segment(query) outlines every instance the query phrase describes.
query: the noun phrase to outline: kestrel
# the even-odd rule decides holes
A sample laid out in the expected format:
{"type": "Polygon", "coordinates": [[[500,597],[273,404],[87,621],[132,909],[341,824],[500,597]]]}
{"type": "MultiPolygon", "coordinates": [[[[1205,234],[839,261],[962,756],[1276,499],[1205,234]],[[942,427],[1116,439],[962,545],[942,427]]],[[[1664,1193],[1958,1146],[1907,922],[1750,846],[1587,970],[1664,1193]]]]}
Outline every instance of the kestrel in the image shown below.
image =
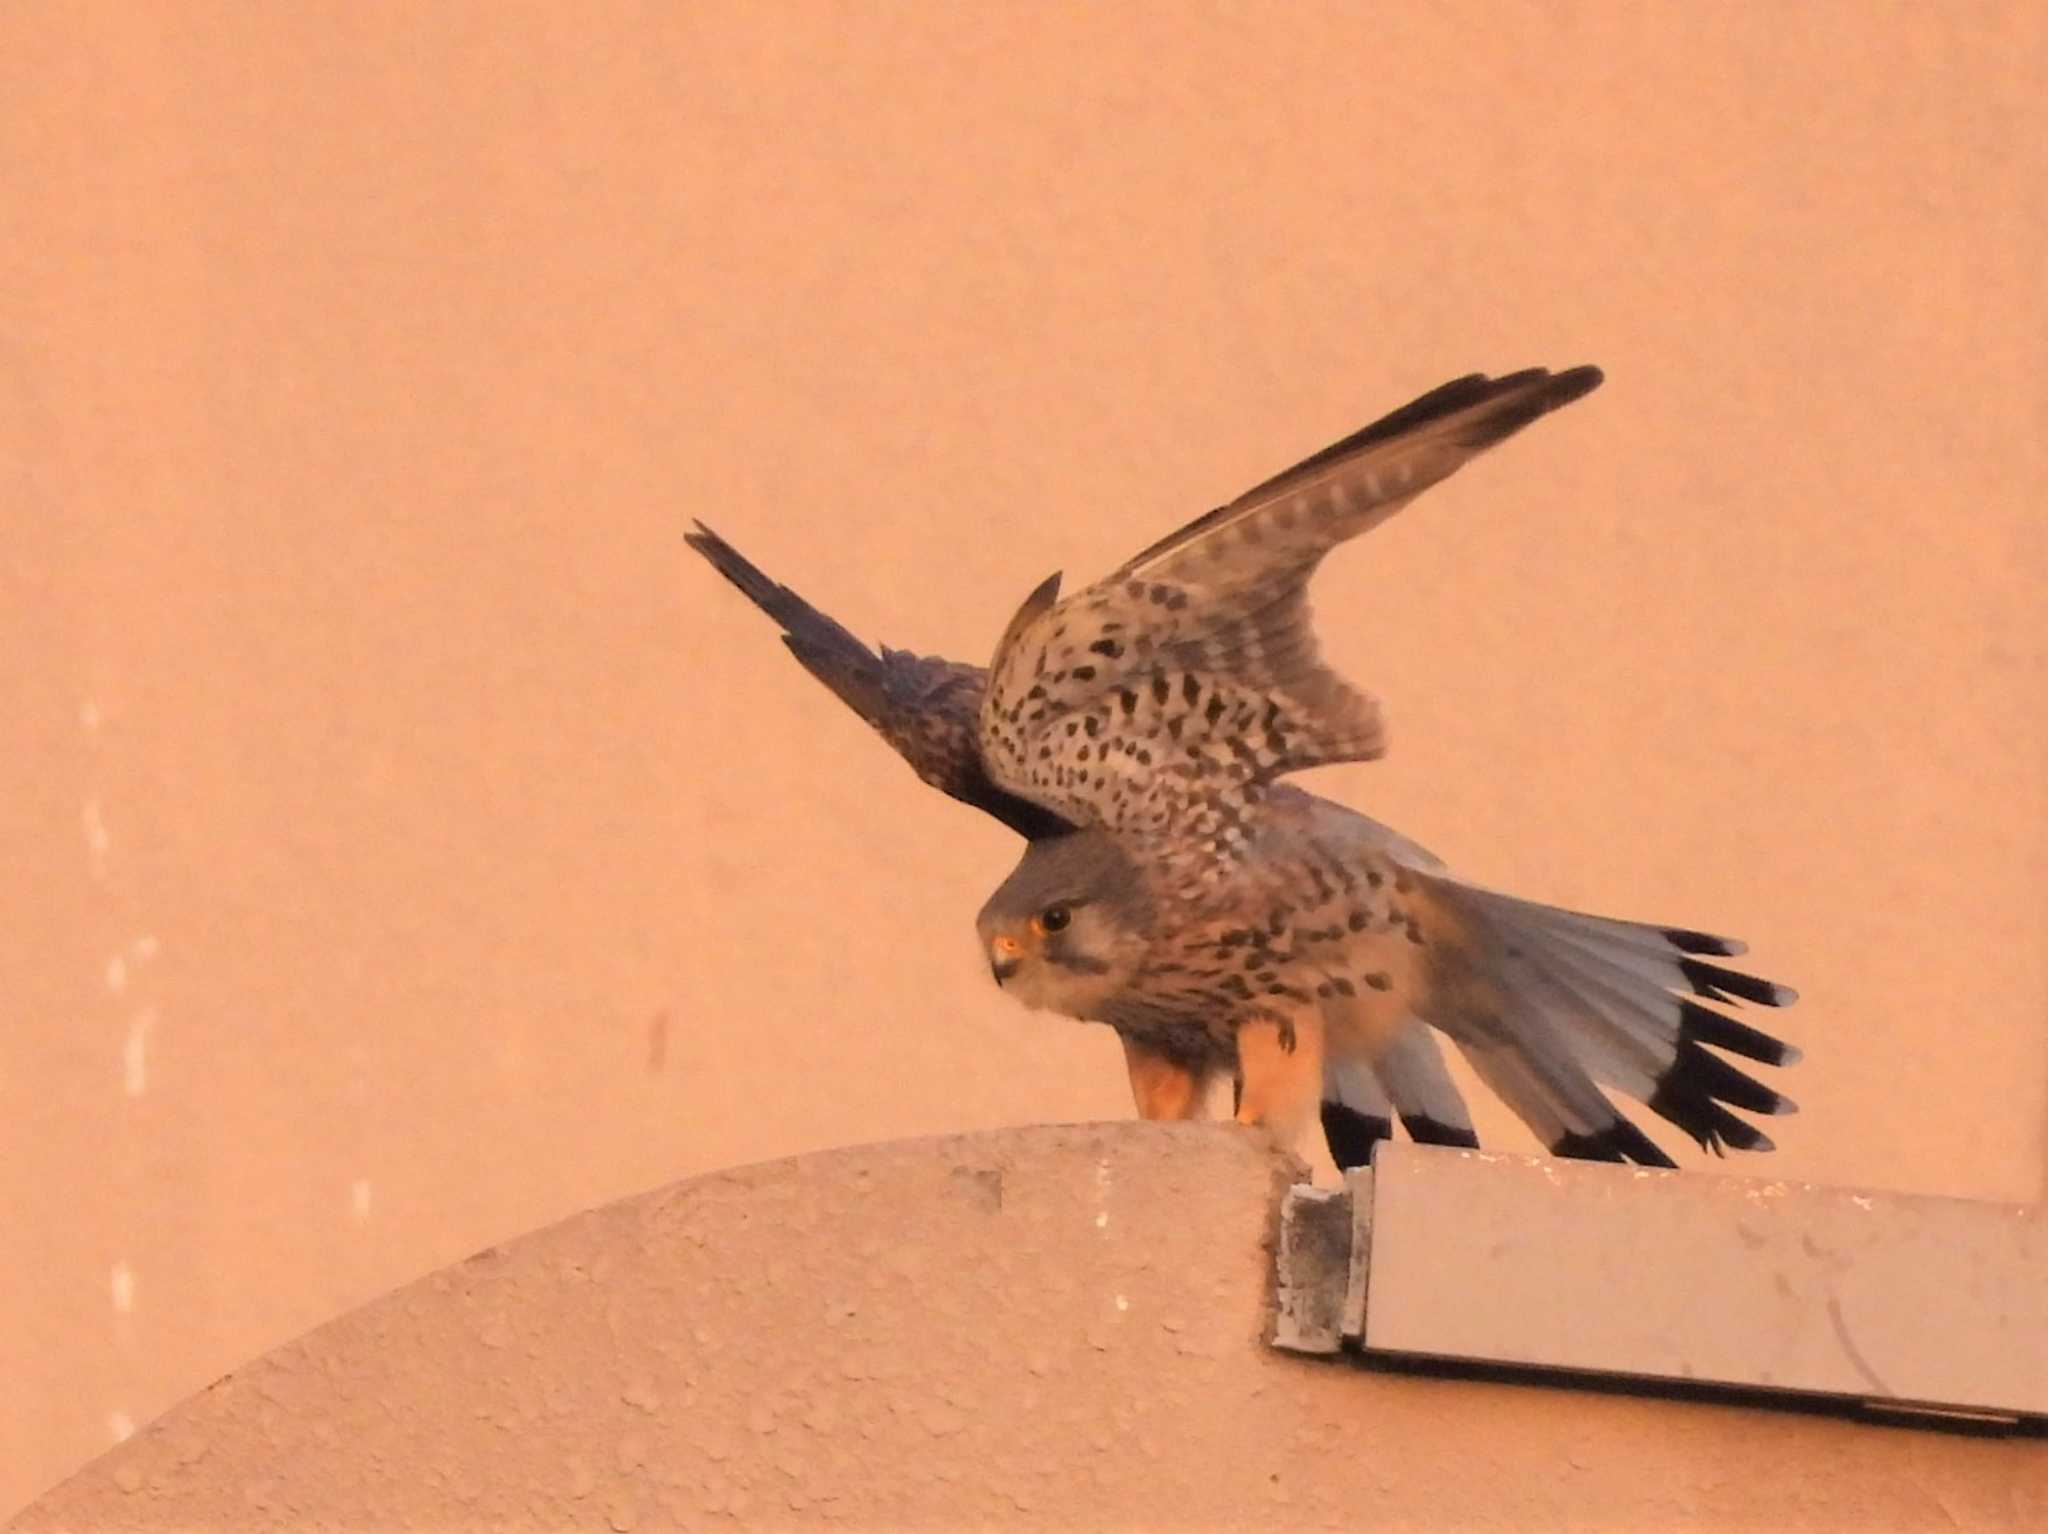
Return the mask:
{"type": "Polygon", "coordinates": [[[1384,754],[1379,705],[1324,665],[1311,625],[1306,585],[1328,551],[1383,521],[1476,455],[1602,382],[1595,367],[1461,378],[1438,388],[1152,545],[1105,579],[1062,601],[1055,575],[1024,600],[986,669],[883,648],[878,655],[700,525],[688,541],[782,626],[789,649],[937,788],[998,818],[1028,839],[1022,861],[984,906],[976,924],[996,982],[1028,1006],[1111,1026],[1122,1039],[1138,1112],[1155,1119],[1198,1115],[1215,1077],[1235,1077],[1238,1117],[1290,1140],[1318,1110],[1337,1164],[1360,1165],[1397,1116],[1412,1138],[1473,1146],[1472,1122],[1435,1042],[1441,1032],[1554,1154],[1669,1167],[1675,1163],[1601,1091],[1602,1084],[1641,1102],[1709,1149],[1770,1150],[1771,1140],[1730,1109],[1788,1114],[1794,1105],[1713,1051],[1788,1066],[1798,1051],[1705,1002],[1789,1005],[1790,989],[1710,962],[1745,951],[1739,942],[1695,930],[1585,915],[1497,893],[1458,878],[1419,846],[1367,817],[1278,780],[1301,769],[1384,754]]]}

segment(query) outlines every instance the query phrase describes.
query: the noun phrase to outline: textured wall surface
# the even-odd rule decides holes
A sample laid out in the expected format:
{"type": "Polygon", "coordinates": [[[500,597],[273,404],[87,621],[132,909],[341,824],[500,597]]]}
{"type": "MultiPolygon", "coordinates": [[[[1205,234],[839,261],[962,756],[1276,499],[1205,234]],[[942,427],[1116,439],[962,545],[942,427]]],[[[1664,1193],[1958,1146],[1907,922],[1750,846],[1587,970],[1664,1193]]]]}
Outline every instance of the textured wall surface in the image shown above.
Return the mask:
{"type": "MultiPolygon", "coordinates": [[[[1646,7],[1630,3],[1198,7],[451,3],[77,3],[0,15],[0,1049],[0,1509],[16,1506],[229,1368],[467,1252],[684,1174],[852,1142],[1128,1112],[1113,1040],[1016,1010],[990,987],[969,923],[1016,853],[1006,832],[930,795],[789,659],[679,538],[698,516],[869,638],[980,659],[1019,597],[1053,567],[1086,580],[1184,519],[1434,384],[1468,370],[1598,361],[1611,381],[1329,562],[1315,593],[1332,658],[1386,700],[1392,755],[1315,779],[1480,879],[1552,901],[1733,931],[1806,999],[1783,1023],[1807,1052],[1773,1170],[1818,1181],[2012,1200],[2039,1198],[2048,1157],[2042,383],[2048,12],[2039,5],[1646,7]]],[[[1519,1126],[1489,1111],[1489,1140],[1528,1149],[1519,1126]]]]}
{"type": "Polygon", "coordinates": [[[346,1528],[664,1529],[735,1520],[754,1526],[1659,1529],[2035,1529],[2048,1517],[2048,1442],[1964,1437],[1710,1403],[1625,1398],[1531,1386],[1398,1377],[1275,1354],[1261,1344],[1273,1200],[1295,1169],[1234,1127],[1118,1125],[1007,1131],[834,1152],[721,1173],[611,1205],[483,1253],[368,1305],[222,1380],[51,1494],[12,1531],[346,1528]]]}

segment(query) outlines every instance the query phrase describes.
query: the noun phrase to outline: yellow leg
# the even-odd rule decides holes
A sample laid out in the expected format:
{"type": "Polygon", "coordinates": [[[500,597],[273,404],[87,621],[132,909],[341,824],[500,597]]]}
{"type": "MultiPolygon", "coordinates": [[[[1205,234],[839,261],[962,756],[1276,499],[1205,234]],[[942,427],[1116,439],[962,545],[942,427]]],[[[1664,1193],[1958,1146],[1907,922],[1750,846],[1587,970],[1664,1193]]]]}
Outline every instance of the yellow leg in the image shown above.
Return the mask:
{"type": "Polygon", "coordinates": [[[1199,1074],[1126,1037],[1123,1041],[1135,1106],[1140,1117],[1150,1120],[1184,1120],[1202,1116],[1206,1094],[1206,1082],[1199,1074]]]}
{"type": "Polygon", "coordinates": [[[1264,1126],[1280,1144],[1291,1146],[1315,1117],[1322,1093],[1323,1059],[1322,1023],[1319,1015],[1308,1014],[1296,1020],[1259,1019],[1241,1026],[1236,1037],[1243,1087],[1236,1118],[1240,1124],[1264,1126]]]}

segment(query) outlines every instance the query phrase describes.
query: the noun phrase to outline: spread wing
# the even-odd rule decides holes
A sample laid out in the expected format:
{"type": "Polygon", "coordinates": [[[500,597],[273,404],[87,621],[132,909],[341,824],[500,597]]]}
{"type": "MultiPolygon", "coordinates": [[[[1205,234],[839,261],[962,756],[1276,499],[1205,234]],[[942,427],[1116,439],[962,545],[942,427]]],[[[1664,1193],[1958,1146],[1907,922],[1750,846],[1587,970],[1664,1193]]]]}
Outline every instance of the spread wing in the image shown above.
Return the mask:
{"type": "Polygon", "coordinates": [[[878,654],[787,587],[774,582],[717,534],[700,523],[684,540],[782,628],[784,644],[804,667],[872,727],[909,763],[923,781],[956,799],[988,813],[1028,839],[1059,834],[1073,827],[1054,813],[993,784],[983,766],[978,743],[978,721],[987,674],[984,668],[882,647],[878,654]]]}
{"type": "Polygon", "coordinates": [[[1058,602],[1056,577],[1026,599],[996,652],[980,720],[983,759],[994,782],[1070,821],[1161,844],[1169,879],[1195,880],[1245,849],[1245,821],[1260,788],[1282,774],[1332,762],[1373,759],[1385,749],[1379,706],[1324,665],[1311,624],[1306,583],[1328,551],[1381,522],[1485,449],[1599,385],[1599,370],[1584,366],[1555,374],[1538,369],[1492,379],[1476,375],[1448,383],[1188,525],[1076,596],[1058,602]]]}

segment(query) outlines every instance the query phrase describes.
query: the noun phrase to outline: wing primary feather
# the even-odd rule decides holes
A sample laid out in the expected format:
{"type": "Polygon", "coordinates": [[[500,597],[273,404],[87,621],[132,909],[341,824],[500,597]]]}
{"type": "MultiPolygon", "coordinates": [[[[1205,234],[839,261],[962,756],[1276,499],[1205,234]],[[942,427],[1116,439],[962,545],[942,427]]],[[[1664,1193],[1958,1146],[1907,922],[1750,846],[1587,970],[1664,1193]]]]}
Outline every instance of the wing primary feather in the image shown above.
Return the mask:
{"type": "Polygon", "coordinates": [[[1589,393],[1604,380],[1599,368],[1582,365],[1553,374],[1544,369],[1527,369],[1495,378],[1473,373],[1442,385],[1269,478],[1145,548],[1119,568],[1114,579],[1136,571],[1177,548],[1192,543],[1256,505],[1276,499],[1329,468],[1493,402],[1504,402],[1483,416],[1460,444],[1469,454],[1484,450],[1540,417],[1589,393]]]}
{"type": "Polygon", "coordinates": [[[875,723],[882,699],[881,657],[838,623],[815,608],[788,587],[775,582],[714,531],[699,521],[692,532],[684,533],[685,542],[783,629],[786,644],[801,663],[870,723],[875,723]]]}
{"type": "Polygon", "coordinates": [[[1495,401],[1513,400],[1507,407],[1488,411],[1462,443],[1474,452],[1493,445],[1541,417],[1588,394],[1605,379],[1601,369],[1582,365],[1553,374],[1538,367],[1491,378],[1475,374],[1445,384],[1265,481],[1238,498],[1240,504],[1274,494],[1289,483],[1376,446],[1495,401]]]}
{"type": "Polygon", "coordinates": [[[684,541],[782,629],[782,643],[806,670],[883,737],[926,783],[1004,823],[1029,841],[1054,837],[1073,831],[1073,824],[1045,807],[998,786],[988,776],[979,749],[978,716],[987,675],[979,668],[882,647],[878,653],[786,586],[774,581],[701,521],[684,541]]]}

